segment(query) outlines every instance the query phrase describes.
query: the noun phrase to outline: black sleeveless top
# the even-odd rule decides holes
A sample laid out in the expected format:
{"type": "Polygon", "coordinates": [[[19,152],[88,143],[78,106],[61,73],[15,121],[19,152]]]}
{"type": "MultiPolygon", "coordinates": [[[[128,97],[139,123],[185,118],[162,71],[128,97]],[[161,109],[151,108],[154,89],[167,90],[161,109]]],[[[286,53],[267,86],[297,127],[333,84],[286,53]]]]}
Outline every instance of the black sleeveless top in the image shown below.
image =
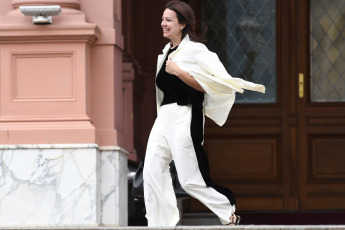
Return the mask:
{"type": "Polygon", "coordinates": [[[169,50],[161,68],[156,78],[156,85],[164,94],[163,100],[161,106],[166,104],[175,103],[175,102],[179,105],[202,105],[204,98],[204,93],[196,90],[185,83],[181,79],[175,75],[170,74],[166,72],[166,62],[170,53],[171,53],[177,49],[177,46],[173,49],[169,49],[169,50]]]}

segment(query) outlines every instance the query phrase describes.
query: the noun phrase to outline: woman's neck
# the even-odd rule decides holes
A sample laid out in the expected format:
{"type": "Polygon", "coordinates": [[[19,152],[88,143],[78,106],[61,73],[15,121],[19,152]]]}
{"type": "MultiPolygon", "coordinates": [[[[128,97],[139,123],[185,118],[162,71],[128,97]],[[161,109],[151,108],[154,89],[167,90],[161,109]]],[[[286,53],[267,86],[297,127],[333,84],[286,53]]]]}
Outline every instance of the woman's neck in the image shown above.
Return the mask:
{"type": "Polygon", "coordinates": [[[178,46],[181,42],[181,40],[171,40],[171,47],[172,49],[178,46]]]}

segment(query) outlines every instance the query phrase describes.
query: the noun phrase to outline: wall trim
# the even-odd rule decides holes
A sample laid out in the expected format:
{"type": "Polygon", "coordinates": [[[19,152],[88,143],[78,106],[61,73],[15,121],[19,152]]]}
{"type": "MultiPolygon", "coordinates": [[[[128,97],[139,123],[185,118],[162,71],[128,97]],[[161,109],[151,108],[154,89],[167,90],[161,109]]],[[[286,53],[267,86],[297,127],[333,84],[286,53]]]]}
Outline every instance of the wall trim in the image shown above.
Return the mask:
{"type": "Polygon", "coordinates": [[[22,149],[81,149],[96,148],[101,151],[118,151],[128,156],[129,152],[123,148],[119,146],[98,146],[97,144],[91,143],[89,144],[33,144],[13,145],[0,145],[0,150],[22,149]]]}

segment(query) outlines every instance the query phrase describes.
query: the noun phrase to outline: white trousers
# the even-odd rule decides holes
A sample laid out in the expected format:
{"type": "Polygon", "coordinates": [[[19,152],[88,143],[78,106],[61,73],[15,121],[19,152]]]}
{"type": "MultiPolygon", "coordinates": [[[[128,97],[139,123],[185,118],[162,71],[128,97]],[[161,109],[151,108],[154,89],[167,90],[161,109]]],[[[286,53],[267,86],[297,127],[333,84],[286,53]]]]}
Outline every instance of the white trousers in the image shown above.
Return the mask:
{"type": "Polygon", "coordinates": [[[198,119],[194,119],[195,113],[191,105],[185,106],[180,106],[175,103],[162,106],[150,134],[146,151],[144,171],[144,192],[146,211],[146,217],[148,221],[148,226],[175,226],[178,222],[180,218],[169,169],[169,165],[172,159],[174,159],[179,180],[181,185],[187,193],[201,202],[219,217],[222,224],[228,224],[231,214],[235,212],[235,206],[230,203],[231,190],[224,192],[226,189],[220,186],[210,186],[208,179],[208,162],[207,157],[202,148],[204,121],[204,116],[201,108],[197,112],[198,119]],[[228,197],[225,192],[228,192],[228,197]]]}

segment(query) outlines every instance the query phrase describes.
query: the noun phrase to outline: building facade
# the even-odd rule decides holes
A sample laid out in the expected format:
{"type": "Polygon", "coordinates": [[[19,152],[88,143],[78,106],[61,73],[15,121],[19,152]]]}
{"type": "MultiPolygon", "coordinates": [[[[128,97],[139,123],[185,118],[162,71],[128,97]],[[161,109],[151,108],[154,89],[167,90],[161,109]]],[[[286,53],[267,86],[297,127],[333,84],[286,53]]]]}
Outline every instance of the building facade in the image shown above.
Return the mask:
{"type": "MultiPolygon", "coordinates": [[[[147,139],[156,115],[154,84],[157,56],[168,41],[163,38],[159,22],[167,0],[101,0],[1,0],[0,8],[0,226],[60,225],[107,226],[127,225],[127,162],[137,162],[144,157],[147,139]],[[27,5],[61,5],[62,13],[53,17],[53,24],[33,25],[31,17],[22,15],[18,7],[27,5]]],[[[206,46],[217,54],[231,75],[266,85],[267,94],[246,93],[239,95],[226,124],[221,128],[206,118],[204,146],[208,154],[211,167],[211,176],[215,181],[232,189],[238,200],[237,211],[298,211],[342,210],[345,204],[345,118],[345,68],[345,22],[344,1],[330,0],[218,0],[186,0],[195,10],[198,21],[207,23],[208,29],[206,46]]],[[[183,204],[185,212],[208,211],[199,201],[188,199],[183,204]]]]}
{"type": "Polygon", "coordinates": [[[6,0],[1,2],[0,25],[1,87],[0,150],[1,161],[0,182],[1,205],[0,226],[64,225],[107,226],[127,225],[127,156],[133,150],[130,112],[131,108],[128,83],[132,75],[122,63],[123,41],[121,25],[121,1],[102,1],[102,5],[95,1],[63,0],[37,0],[6,0]],[[35,5],[60,5],[63,13],[53,18],[53,24],[37,25],[32,23],[32,16],[22,16],[18,6],[31,6],[35,5]]]}
{"type": "MultiPolygon", "coordinates": [[[[345,74],[344,69],[345,23],[344,1],[330,0],[258,0],[252,1],[248,0],[187,0],[196,12],[197,20],[206,23],[208,27],[206,44],[210,50],[216,52],[232,77],[240,77],[266,86],[266,94],[251,92],[236,95],[236,102],[225,125],[221,128],[206,118],[204,146],[209,158],[212,178],[218,183],[231,187],[238,200],[237,211],[293,211],[297,212],[331,210],[340,210],[344,208],[345,186],[345,152],[344,148],[345,118],[345,74]]],[[[131,28],[131,40],[124,34],[139,70],[134,82],[134,128],[141,133],[135,139],[135,148],[139,154],[144,154],[145,145],[154,117],[154,90],[153,85],[155,73],[156,56],[168,41],[162,38],[159,22],[166,1],[126,1],[127,7],[123,12],[133,21],[128,21],[125,28],[131,28]],[[149,110],[153,115],[148,116],[149,110]]],[[[191,199],[184,202],[184,212],[199,212],[208,210],[196,200],[191,199]]]]}

